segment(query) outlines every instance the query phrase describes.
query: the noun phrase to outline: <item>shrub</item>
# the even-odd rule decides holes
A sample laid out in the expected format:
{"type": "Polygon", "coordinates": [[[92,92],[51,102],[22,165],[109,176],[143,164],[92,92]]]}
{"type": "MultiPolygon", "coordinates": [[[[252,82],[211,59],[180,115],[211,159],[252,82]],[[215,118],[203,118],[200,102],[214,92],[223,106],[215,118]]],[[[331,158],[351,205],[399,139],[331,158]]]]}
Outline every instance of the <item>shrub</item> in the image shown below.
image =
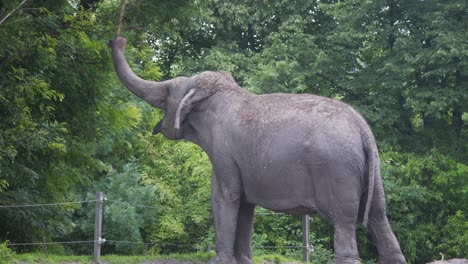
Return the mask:
{"type": "Polygon", "coordinates": [[[14,255],[14,253],[8,246],[9,241],[4,241],[0,243],[0,264],[4,264],[11,263],[13,259],[14,255]]]}

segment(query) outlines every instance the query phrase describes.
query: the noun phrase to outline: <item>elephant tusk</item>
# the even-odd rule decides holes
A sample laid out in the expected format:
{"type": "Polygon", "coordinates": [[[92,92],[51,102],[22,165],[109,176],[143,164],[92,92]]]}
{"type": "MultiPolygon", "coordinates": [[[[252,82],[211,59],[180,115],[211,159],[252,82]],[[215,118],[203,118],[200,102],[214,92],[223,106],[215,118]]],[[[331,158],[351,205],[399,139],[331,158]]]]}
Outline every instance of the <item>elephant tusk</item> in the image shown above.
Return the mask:
{"type": "Polygon", "coordinates": [[[194,89],[191,89],[184,97],[179,104],[176,113],[176,115],[174,123],[174,128],[178,130],[180,129],[180,114],[183,107],[185,103],[194,93],[195,92],[194,89]]]}

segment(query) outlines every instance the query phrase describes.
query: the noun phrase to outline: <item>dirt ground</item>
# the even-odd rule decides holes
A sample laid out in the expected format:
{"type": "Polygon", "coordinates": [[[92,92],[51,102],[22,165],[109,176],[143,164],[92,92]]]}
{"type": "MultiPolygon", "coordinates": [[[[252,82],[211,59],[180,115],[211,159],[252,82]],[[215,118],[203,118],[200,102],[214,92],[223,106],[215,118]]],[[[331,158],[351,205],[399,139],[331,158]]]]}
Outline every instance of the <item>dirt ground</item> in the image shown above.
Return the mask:
{"type": "MultiPolygon", "coordinates": [[[[143,264],[206,264],[208,263],[200,262],[183,261],[175,260],[163,260],[163,261],[145,262],[140,263],[143,264]]],[[[286,263],[281,263],[284,264],[302,264],[298,262],[284,262],[286,263]]],[[[261,264],[274,264],[276,263],[270,262],[264,262],[261,264]]]]}
{"type": "Polygon", "coordinates": [[[162,261],[146,262],[147,261],[140,263],[143,264],[206,264],[202,262],[180,261],[181,260],[164,260],[162,261]]]}
{"type": "MultiPolygon", "coordinates": [[[[177,260],[163,260],[163,261],[145,262],[140,263],[143,264],[206,264],[208,263],[200,262],[183,261],[177,260]]],[[[281,263],[284,264],[302,264],[298,262],[284,262],[286,263],[281,263]]],[[[264,264],[274,264],[276,263],[272,262],[265,261],[261,263],[264,264]]]]}
{"type": "Polygon", "coordinates": [[[206,264],[202,262],[180,261],[181,260],[157,260],[159,261],[149,262],[145,262],[147,261],[140,263],[143,264],[206,264]]]}
{"type": "MultiPolygon", "coordinates": [[[[182,261],[174,260],[163,260],[165,261],[145,262],[140,263],[143,264],[205,264],[207,263],[199,262],[182,261]]],[[[452,260],[441,261],[437,261],[429,263],[430,264],[468,264],[468,259],[450,259],[452,260]]],[[[261,264],[275,264],[272,262],[264,262],[261,264]]],[[[301,264],[299,263],[282,263],[285,264],[301,264]]]]}
{"type": "Polygon", "coordinates": [[[468,264],[468,259],[450,259],[452,260],[441,261],[437,261],[429,263],[430,264],[468,264]]]}

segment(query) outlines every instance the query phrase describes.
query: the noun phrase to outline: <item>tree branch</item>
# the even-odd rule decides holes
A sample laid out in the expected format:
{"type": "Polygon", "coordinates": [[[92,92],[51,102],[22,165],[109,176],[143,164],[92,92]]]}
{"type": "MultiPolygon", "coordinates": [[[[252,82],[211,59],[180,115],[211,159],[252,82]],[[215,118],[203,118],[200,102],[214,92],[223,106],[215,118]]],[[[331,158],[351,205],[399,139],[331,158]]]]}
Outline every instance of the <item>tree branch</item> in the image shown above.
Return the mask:
{"type": "Polygon", "coordinates": [[[9,13],[2,19],[1,18],[0,25],[8,18],[8,17],[22,6],[27,0],[23,0],[20,4],[9,13]]]}
{"type": "Polygon", "coordinates": [[[121,0],[120,7],[120,11],[118,19],[116,34],[116,38],[120,35],[123,19],[124,15],[124,11],[126,3],[126,0],[121,0]]]}

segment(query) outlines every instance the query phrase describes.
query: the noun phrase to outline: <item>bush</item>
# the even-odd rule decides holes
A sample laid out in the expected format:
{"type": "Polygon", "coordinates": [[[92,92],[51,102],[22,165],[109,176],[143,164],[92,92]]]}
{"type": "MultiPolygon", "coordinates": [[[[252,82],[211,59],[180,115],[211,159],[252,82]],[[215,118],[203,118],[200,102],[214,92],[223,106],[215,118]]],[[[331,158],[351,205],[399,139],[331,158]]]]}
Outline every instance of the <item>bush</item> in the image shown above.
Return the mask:
{"type": "Polygon", "coordinates": [[[312,253],[310,258],[313,264],[320,264],[331,263],[333,259],[333,253],[332,251],[325,248],[320,244],[316,244],[314,247],[314,251],[312,253]]]}
{"type": "Polygon", "coordinates": [[[466,183],[468,179],[468,166],[458,162],[452,158],[435,151],[422,155],[410,153],[401,153],[389,151],[381,153],[382,174],[387,200],[387,214],[407,260],[412,263],[425,263],[439,257],[439,252],[445,253],[447,258],[467,257],[466,245],[468,239],[466,235],[466,206],[468,202],[466,194],[468,190],[466,183]]]}
{"type": "Polygon", "coordinates": [[[11,263],[13,259],[14,255],[14,253],[8,246],[9,241],[4,241],[0,243],[0,264],[4,264],[11,263]]]}

